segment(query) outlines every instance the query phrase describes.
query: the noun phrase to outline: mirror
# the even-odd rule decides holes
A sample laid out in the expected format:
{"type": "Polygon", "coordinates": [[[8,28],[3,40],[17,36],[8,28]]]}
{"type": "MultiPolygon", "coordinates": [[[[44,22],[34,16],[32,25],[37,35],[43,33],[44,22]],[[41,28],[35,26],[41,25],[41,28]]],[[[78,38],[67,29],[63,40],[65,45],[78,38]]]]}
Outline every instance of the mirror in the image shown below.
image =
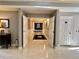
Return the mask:
{"type": "Polygon", "coordinates": [[[0,28],[9,28],[9,19],[0,19],[0,28]]]}
{"type": "Polygon", "coordinates": [[[35,30],[42,30],[43,28],[43,23],[34,23],[34,26],[35,30]]]}

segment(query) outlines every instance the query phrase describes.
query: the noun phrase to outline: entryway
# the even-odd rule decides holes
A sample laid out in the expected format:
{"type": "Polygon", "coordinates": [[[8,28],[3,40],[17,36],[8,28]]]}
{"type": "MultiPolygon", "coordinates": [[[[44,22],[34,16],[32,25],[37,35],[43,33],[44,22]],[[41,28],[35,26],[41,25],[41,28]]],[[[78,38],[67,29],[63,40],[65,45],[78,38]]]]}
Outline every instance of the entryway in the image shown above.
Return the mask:
{"type": "Polygon", "coordinates": [[[29,46],[34,46],[32,47],[36,46],[40,46],[42,47],[45,46],[43,45],[48,46],[48,38],[49,24],[49,19],[48,18],[44,18],[40,17],[42,18],[37,17],[39,18],[35,17],[30,17],[29,20],[30,21],[29,24],[30,24],[29,29],[29,34],[30,34],[28,38],[28,42],[29,46]]]}
{"type": "Polygon", "coordinates": [[[36,8],[38,9],[28,9],[30,10],[26,9],[27,10],[23,9],[24,13],[23,18],[23,47],[28,47],[26,46],[31,47],[39,47],[37,46],[46,47],[54,47],[56,42],[55,42],[56,28],[56,22],[57,10],[47,9],[40,9],[36,8]]]}

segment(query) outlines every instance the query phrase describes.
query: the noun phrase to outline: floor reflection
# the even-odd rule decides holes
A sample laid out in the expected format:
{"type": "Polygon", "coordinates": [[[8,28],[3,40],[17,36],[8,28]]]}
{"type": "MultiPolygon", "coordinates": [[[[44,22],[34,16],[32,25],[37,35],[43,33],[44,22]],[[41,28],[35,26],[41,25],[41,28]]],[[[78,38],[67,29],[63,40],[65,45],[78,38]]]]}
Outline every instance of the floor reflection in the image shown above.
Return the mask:
{"type": "Polygon", "coordinates": [[[40,47],[38,48],[34,47],[36,48],[32,48],[18,49],[7,49],[9,50],[6,49],[2,50],[4,49],[0,49],[0,59],[76,59],[74,58],[79,59],[79,52],[72,50],[74,51],[67,49],[69,48],[63,47],[59,47],[61,48],[57,47],[55,49],[48,47],[40,47]]]}

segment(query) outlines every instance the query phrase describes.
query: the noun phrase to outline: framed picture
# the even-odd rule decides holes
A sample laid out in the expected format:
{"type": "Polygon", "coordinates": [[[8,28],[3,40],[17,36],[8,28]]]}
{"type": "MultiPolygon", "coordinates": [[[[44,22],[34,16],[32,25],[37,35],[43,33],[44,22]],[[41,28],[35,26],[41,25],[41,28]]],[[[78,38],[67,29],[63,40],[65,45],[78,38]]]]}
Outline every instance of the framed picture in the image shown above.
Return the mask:
{"type": "Polygon", "coordinates": [[[34,26],[35,30],[42,30],[43,28],[43,23],[34,23],[34,26]]]}
{"type": "Polygon", "coordinates": [[[0,28],[9,28],[9,19],[0,19],[0,28]]]}

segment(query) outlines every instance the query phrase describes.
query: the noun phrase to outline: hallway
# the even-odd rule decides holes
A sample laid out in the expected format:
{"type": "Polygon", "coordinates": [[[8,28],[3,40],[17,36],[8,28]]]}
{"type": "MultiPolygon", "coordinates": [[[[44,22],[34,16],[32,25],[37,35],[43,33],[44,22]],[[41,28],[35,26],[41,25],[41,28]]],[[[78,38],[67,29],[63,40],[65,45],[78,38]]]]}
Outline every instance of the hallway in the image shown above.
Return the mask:
{"type": "MultiPolygon", "coordinates": [[[[0,49],[0,59],[79,59],[79,51],[73,50],[70,50],[70,48],[64,47],[65,48],[62,47],[58,48],[58,47],[54,49],[50,48],[46,47],[48,48],[44,48],[43,47],[39,48],[26,48],[21,50],[17,49],[7,49],[9,50],[5,49],[0,49]]],[[[78,50],[79,50],[79,48],[77,49],[78,50]]]]}
{"type": "Polygon", "coordinates": [[[49,26],[49,23],[48,25],[49,20],[47,23],[47,18],[29,18],[31,19],[27,21],[29,21],[28,29],[29,27],[28,32],[29,33],[28,36],[28,46],[31,47],[37,47],[40,46],[38,47],[48,46],[48,41],[49,37],[48,34],[49,28],[48,30],[49,26]],[[35,26],[37,25],[39,25],[40,26],[35,26]],[[43,26],[40,25],[41,23],[42,25],[43,26]],[[37,27],[37,29],[34,28],[37,27]],[[40,30],[40,28],[41,28],[41,29],[40,30]],[[31,35],[29,35],[29,34],[30,34],[31,35]],[[36,24],[36,25],[35,25],[35,24],[36,24]]]}

